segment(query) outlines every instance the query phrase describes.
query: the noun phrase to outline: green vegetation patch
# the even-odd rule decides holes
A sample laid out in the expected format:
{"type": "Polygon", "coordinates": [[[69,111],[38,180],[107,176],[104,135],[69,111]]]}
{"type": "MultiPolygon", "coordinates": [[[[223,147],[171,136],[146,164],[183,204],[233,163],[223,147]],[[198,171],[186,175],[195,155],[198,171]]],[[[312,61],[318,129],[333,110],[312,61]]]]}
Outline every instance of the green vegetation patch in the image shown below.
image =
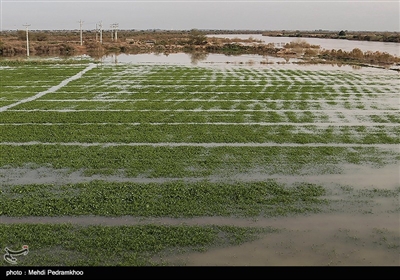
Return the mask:
{"type": "Polygon", "coordinates": [[[2,248],[18,249],[25,245],[29,245],[29,253],[25,256],[18,256],[19,265],[34,266],[44,265],[49,266],[128,266],[161,265],[166,264],[153,261],[154,258],[159,258],[169,254],[176,254],[193,251],[205,251],[213,247],[237,245],[256,239],[261,235],[278,231],[271,228],[241,228],[230,226],[187,226],[183,225],[175,226],[142,225],[132,226],[80,226],[68,224],[59,225],[33,224],[20,224],[8,225],[0,224],[0,242],[2,248]]]}
{"type": "Polygon", "coordinates": [[[122,183],[95,181],[88,183],[72,184],[60,186],[48,185],[35,185],[11,186],[3,188],[1,200],[1,215],[12,216],[66,216],[84,215],[117,216],[126,215],[142,217],[144,216],[159,217],[238,216],[268,216],[287,215],[293,213],[318,212],[318,206],[326,202],[321,196],[325,194],[325,190],[321,186],[304,183],[289,187],[271,180],[262,182],[229,184],[204,182],[193,183],[177,182],[140,184],[136,183],[122,183]]]}
{"type": "Polygon", "coordinates": [[[267,174],[322,174],[337,174],[338,170],[334,165],[346,163],[380,166],[391,163],[397,163],[400,159],[398,152],[370,147],[278,147],[204,147],[182,146],[174,147],[162,146],[158,147],[148,146],[86,146],[38,145],[16,146],[0,145],[0,167],[23,167],[29,164],[33,166],[42,166],[56,168],[67,168],[71,170],[83,170],[85,175],[102,174],[119,174],[123,171],[127,177],[143,176],[150,177],[202,177],[212,175],[218,176],[224,174],[229,176],[242,172],[259,172],[267,174]],[[326,168],[326,170],[318,170],[318,167],[326,168]]]}
{"type": "Polygon", "coordinates": [[[335,127],[319,128],[311,125],[303,128],[303,131],[294,126],[288,125],[263,126],[259,125],[233,125],[189,124],[170,125],[166,124],[159,125],[143,124],[139,125],[121,124],[66,124],[44,125],[26,124],[28,125],[0,125],[0,142],[27,142],[32,141],[56,143],[61,142],[102,143],[148,143],[169,142],[210,143],[214,142],[223,143],[303,143],[348,143],[371,144],[379,143],[394,144],[400,143],[400,127],[371,127],[362,131],[362,127],[335,127]]]}

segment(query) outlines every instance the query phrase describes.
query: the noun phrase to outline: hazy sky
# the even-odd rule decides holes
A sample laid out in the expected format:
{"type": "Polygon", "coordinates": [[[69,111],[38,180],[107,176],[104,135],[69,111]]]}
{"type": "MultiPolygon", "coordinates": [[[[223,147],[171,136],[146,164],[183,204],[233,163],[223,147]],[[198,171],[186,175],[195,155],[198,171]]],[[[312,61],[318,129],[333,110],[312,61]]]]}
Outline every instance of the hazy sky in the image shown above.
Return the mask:
{"type": "Polygon", "coordinates": [[[333,1],[323,0],[261,1],[207,1],[203,0],[169,1],[164,0],[158,1],[120,1],[116,0],[102,1],[59,1],[11,0],[5,1],[1,0],[1,30],[11,30],[24,29],[24,24],[30,24],[29,30],[68,30],[80,28],[79,20],[83,21],[82,29],[87,30],[94,30],[97,24],[101,21],[104,29],[110,29],[111,23],[118,23],[119,29],[178,29],[189,30],[194,28],[199,29],[221,29],[298,30],[309,30],[322,29],[326,30],[393,31],[400,31],[400,1],[387,1],[383,0],[373,1],[357,1],[343,0],[333,1]]]}

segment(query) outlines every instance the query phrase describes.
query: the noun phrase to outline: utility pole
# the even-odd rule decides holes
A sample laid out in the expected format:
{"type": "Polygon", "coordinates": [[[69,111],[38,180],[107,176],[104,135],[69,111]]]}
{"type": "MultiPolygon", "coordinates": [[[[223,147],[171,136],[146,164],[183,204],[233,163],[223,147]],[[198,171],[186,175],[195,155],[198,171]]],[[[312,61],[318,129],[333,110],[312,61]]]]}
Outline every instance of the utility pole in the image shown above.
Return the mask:
{"type": "Polygon", "coordinates": [[[117,33],[118,23],[116,23],[114,24],[115,34],[115,41],[117,41],[117,33]]]}
{"type": "Polygon", "coordinates": [[[26,37],[27,51],[27,57],[29,57],[29,46],[28,31],[28,27],[31,25],[29,24],[30,25],[26,24],[24,25],[22,25],[26,27],[26,37]]]}
{"type": "Polygon", "coordinates": [[[99,24],[100,34],[100,42],[102,45],[102,22],[101,20],[99,24]]]}
{"type": "Polygon", "coordinates": [[[117,30],[116,28],[118,27],[118,23],[114,23],[109,26],[112,28],[111,33],[112,31],[111,38],[112,36],[112,41],[114,41],[114,32],[115,34],[115,41],[117,41],[117,30]]]}
{"type": "Polygon", "coordinates": [[[114,36],[113,29],[113,24],[110,25],[111,31],[111,41],[114,41],[113,34],[114,36]]]}
{"type": "Polygon", "coordinates": [[[82,27],[83,21],[81,20],[79,21],[80,25],[80,45],[82,46],[83,45],[82,36],[82,27]]]}
{"type": "Polygon", "coordinates": [[[98,39],[98,27],[96,22],[95,34],[95,38],[96,38],[95,40],[97,43],[98,39]]]}

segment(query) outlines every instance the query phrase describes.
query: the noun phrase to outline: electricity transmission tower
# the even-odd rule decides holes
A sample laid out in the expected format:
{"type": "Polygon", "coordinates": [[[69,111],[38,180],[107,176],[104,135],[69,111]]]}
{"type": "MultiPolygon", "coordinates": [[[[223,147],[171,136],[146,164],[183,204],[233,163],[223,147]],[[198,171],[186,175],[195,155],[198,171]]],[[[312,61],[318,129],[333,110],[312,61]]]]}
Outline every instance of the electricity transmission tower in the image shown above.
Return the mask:
{"type": "Polygon", "coordinates": [[[29,57],[29,46],[28,31],[28,27],[31,25],[29,24],[24,24],[26,25],[22,25],[26,27],[26,37],[27,51],[27,57],[29,57]]]}
{"type": "Polygon", "coordinates": [[[83,21],[81,20],[79,21],[80,25],[80,45],[82,46],[83,45],[82,36],[82,27],[83,21]]]}

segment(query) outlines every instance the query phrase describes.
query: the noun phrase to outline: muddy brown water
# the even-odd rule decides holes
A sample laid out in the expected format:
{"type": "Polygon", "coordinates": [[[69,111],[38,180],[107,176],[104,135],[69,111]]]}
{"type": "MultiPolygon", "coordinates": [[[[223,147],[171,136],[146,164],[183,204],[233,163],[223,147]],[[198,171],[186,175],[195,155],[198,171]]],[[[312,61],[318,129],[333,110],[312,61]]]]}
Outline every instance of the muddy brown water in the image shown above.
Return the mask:
{"type": "Polygon", "coordinates": [[[98,180],[110,182],[154,183],[162,183],[179,180],[190,182],[205,180],[212,182],[228,182],[233,183],[239,181],[245,182],[260,181],[271,179],[287,184],[292,184],[298,182],[302,182],[318,184],[325,186],[333,186],[337,185],[350,186],[356,190],[369,189],[386,189],[393,190],[400,186],[400,167],[396,164],[389,164],[382,167],[375,167],[351,164],[342,164],[336,173],[332,172],[327,174],[314,174],[306,168],[301,175],[285,175],[268,173],[255,170],[245,173],[238,173],[225,176],[221,174],[205,177],[161,178],[163,177],[149,178],[144,176],[132,177],[128,177],[116,175],[99,175],[85,176],[83,170],[72,171],[68,169],[56,169],[47,167],[31,168],[27,167],[15,168],[0,168],[0,184],[4,186],[9,185],[44,184],[73,184],[98,180]]]}

